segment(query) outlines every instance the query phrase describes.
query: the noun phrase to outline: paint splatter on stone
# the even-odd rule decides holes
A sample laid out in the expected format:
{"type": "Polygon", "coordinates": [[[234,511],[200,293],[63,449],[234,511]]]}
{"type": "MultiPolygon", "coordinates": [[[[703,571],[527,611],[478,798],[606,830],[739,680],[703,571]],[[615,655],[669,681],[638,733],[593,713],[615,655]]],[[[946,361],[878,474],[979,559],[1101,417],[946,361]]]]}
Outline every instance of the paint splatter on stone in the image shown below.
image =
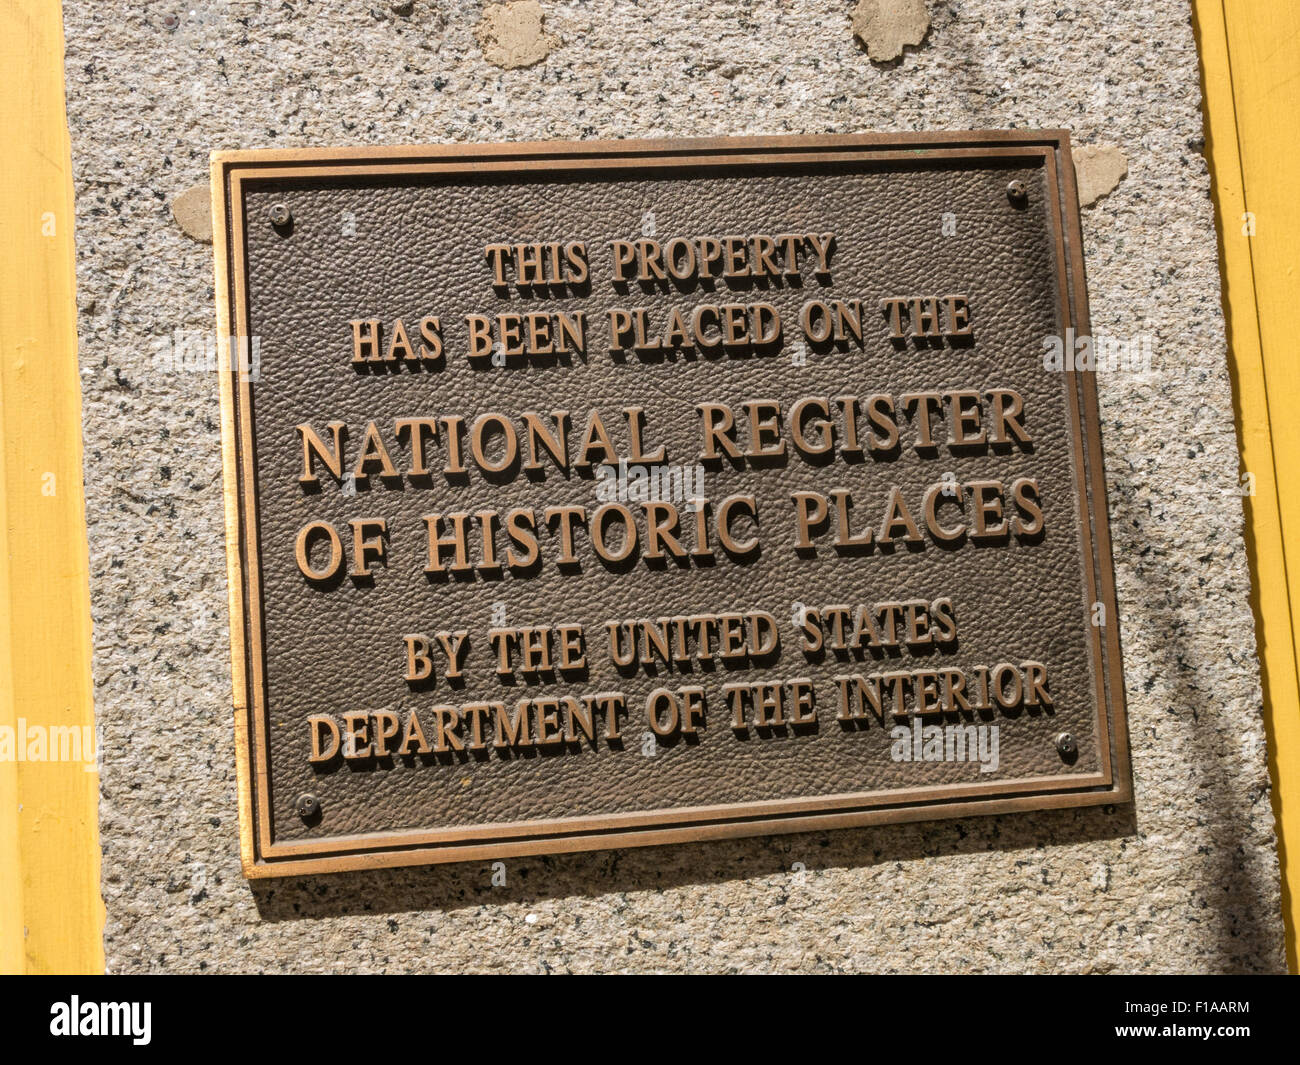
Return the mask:
{"type": "Polygon", "coordinates": [[[1121,149],[1113,145],[1088,145],[1077,149],[1072,153],[1075,167],[1080,207],[1087,207],[1114,190],[1127,173],[1127,160],[1121,149]]]}
{"type": "Polygon", "coordinates": [[[860,0],[853,13],[851,22],[853,33],[866,46],[869,58],[875,61],[892,61],[902,56],[905,46],[921,45],[930,25],[930,18],[924,0],[860,0]]]}
{"type": "Polygon", "coordinates": [[[537,0],[517,0],[511,3],[490,5],[485,8],[476,32],[483,53],[488,62],[506,69],[528,67],[545,59],[559,39],[545,33],[543,25],[544,13],[537,0]]]}
{"type": "Polygon", "coordinates": [[[191,187],[182,192],[172,203],[173,216],[180,228],[191,238],[206,243],[211,243],[213,234],[210,187],[205,184],[191,187]]]}

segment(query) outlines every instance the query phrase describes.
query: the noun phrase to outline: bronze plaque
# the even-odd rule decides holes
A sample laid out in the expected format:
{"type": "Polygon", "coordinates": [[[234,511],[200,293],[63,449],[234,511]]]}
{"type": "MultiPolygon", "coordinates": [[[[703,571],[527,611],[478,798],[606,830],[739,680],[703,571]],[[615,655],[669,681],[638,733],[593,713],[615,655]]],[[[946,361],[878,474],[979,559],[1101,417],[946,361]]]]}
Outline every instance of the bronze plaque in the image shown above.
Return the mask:
{"type": "Polygon", "coordinates": [[[1127,801],[1131,786],[1093,371],[1074,355],[1089,328],[1073,167],[1064,131],[217,152],[212,168],[242,858],[248,876],[477,859],[1127,801]]]}

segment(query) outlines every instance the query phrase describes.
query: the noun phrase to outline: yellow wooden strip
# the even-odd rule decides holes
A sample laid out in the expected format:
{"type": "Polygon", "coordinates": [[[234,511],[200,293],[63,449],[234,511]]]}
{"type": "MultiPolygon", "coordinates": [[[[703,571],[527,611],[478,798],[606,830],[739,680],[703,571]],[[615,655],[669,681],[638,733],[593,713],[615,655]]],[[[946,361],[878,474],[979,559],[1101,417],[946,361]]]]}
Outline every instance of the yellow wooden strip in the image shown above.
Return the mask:
{"type": "Polygon", "coordinates": [[[0,0],[0,64],[5,84],[0,99],[5,158],[0,187],[0,503],[0,864],[0,966],[6,972],[100,972],[103,962],[97,814],[98,776],[81,745],[93,730],[87,552],[82,483],[81,412],[76,340],[72,178],[64,96],[61,6],[48,0],[0,0]]]}
{"type": "Polygon", "coordinates": [[[1194,8],[1204,83],[1207,138],[1221,242],[1221,262],[1243,468],[1254,478],[1255,494],[1245,502],[1269,745],[1269,762],[1278,832],[1289,969],[1297,971],[1296,929],[1300,919],[1300,682],[1297,678],[1300,587],[1300,419],[1295,416],[1300,390],[1293,325],[1297,292],[1294,260],[1300,245],[1300,209],[1295,201],[1300,182],[1300,81],[1300,9],[1289,0],[1198,0],[1194,8]]]}

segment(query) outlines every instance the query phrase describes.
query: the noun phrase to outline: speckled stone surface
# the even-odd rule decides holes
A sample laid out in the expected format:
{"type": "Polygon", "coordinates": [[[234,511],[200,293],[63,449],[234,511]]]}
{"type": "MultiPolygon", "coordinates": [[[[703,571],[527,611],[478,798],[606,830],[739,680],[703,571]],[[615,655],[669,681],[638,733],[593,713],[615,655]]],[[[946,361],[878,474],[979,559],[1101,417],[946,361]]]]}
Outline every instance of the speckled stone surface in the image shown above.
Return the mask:
{"type": "Polygon", "coordinates": [[[480,2],[415,3],[408,18],[384,4],[271,4],[194,0],[184,5],[67,0],[67,91],[77,185],[78,277],[97,709],[104,753],[101,819],[109,971],[1276,971],[1283,967],[1279,892],[1245,554],[1209,182],[1202,156],[1196,52],[1184,2],[934,2],[926,42],[889,65],[873,63],[851,35],[849,0],[544,2],[554,49],[535,67],[507,72],[485,62],[475,35],[480,2]],[[1094,332],[1151,338],[1151,372],[1099,375],[1137,795],[1133,809],[1068,811],[507,862],[504,887],[485,863],[247,884],[238,870],[217,387],[203,344],[213,335],[211,248],[186,236],[171,215],[171,200],[205,178],[212,148],[1033,126],[1072,128],[1077,143],[1116,143],[1128,158],[1128,177],[1083,217],[1094,332]]]}

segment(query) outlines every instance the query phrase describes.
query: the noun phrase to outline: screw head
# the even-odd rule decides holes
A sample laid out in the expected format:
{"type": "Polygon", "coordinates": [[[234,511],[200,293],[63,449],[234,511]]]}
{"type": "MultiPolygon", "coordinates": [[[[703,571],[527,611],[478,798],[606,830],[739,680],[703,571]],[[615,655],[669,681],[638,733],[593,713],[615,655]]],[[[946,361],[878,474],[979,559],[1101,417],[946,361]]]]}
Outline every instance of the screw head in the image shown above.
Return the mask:
{"type": "Polygon", "coordinates": [[[279,228],[287,226],[292,221],[292,214],[288,206],[282,203],[277,203],[270,208],[269,217],[272,225],[279,228]]]}
{"type": "Polygon", "coordinates": [[[1016,179],[1007,184],[1007,193],[1008,197],[1014,204],[1021,205],[1027,201],[1028,191],[1027,184],[1022,180],[1016,179]]]}
{"type": "Polygon", "coordinates": [[[317,816],[321,810],[320,800],[315,796],[309,793],[304,793],[298,797],[295,803],[295,808],[300,817],[307,819],[317,816]]]}
{"type": "Polygon", "coordinates": [[[1069,757],[1073,755],[1077,752],[1077,744],[1073,736],[1069,733],[1063,732],[1057,736],[1055,745],[1059,753],[1064,757],[1069,757]]]}

